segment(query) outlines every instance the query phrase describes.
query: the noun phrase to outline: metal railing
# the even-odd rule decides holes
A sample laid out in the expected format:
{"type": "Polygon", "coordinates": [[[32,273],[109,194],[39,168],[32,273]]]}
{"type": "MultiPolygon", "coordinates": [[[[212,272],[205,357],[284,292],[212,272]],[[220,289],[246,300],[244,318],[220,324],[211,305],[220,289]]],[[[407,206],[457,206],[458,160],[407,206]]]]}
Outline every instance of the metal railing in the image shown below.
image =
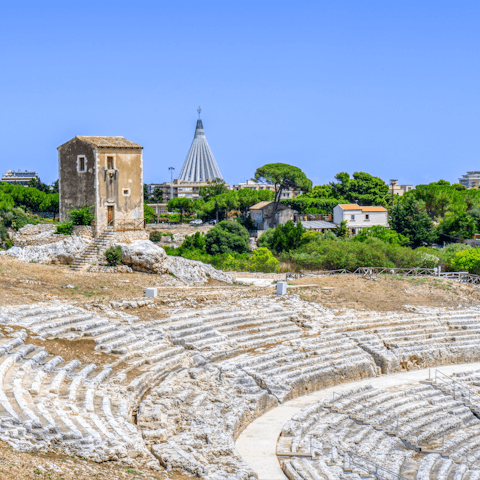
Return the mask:
{"type": "Polygon", "coordinates": [[[303,276],[330,275],[353,274],[368,277],[383,274],[389,275],[408,276],[430,276],[445,279],[459,280],[461,283],[476,284],[480,284],[480,275],[471,274],[467,272],[441,272],[441,268],[401,268],[379,267],[360,267],[352,271],[346,269],[328,270],[306,271],[301,272],[303,276]]]}
{"type": "Polygon", "coordinates": [[[350,451],[344,451],[344,470],[351,470],[352,465],[360,469],[377,478],[381,478],[387,480],[408,480],[407,478],[384,467],[377,464],[371,460],[365,458],[350,451]]]}
{"type": "Polygon", "coordinates": [[[132,220],[116,220],[114,223],[114,227],[116,231],[134,231],[141,230],[145,229],[146,223],[146,219],[136,219],[132,220]]]}
{"type": "MultiPolygon", "coordinates": [[[[472,401],[472,397],[477,400],[474,402],[480,404],[480,395],[472,390],[466,385],[456,380],[440,371],[436,369],[435,370],[434,384],[438,384],[440,381],[447,385],[451,388],[453,385],[453,397],[455,398],[457,394],[457,391],[462,392],[467,392],[468,402],[469,404],[474,405],[472,401]],[[441,377],[445,377],[449,380],[446,380],[441,377]]],[[[429,372],[429,379],[433,380],[430,376],[430,369],[429,372]]],[[[465,395],[461,397],[465,400],[465,395]]]]}

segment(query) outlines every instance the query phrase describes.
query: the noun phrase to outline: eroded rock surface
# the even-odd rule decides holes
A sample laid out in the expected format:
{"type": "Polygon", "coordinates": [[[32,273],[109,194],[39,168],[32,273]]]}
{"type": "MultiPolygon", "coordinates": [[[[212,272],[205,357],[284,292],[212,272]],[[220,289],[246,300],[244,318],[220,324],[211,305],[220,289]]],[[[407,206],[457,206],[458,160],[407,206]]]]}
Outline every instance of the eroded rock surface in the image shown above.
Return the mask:
{"type": "Polygon", "coordinates": [[[171,274],[185,283],[202,284],[206,282],[209,277],[228,283],[234,282],[232,276],[217,270],[210,265],[197,261],[185,259],[181,257],[167,256],[163,248],[148,240],[140,240],[127,244],[119,243],[122,249],[122,262],[136,270],[149,273],[164,274],[171,274]]]}
{"type": "Polygon", "coordinates": [[[85,237],[77,236],[61,236],[58,241],[53,243],[49,242],[45,244],[37,245],[31,245],[23,247],[15,246],[5,251],[0,251],[0,255],[5,255],[13,257],[24,262],[31,262],[47,264],[58,263],[71,263],[72,258],[84,250],[91,240],[85,237]]]}

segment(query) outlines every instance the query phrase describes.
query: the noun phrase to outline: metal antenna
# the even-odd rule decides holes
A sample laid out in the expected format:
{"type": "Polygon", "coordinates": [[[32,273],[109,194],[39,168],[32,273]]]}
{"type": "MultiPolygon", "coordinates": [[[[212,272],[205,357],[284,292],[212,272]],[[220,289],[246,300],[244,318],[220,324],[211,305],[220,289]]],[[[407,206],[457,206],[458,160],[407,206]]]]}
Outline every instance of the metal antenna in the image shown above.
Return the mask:
{"type": "Polygon", "coordinates": [[[201,107],[199,106],[197,110],[197,111],[199,115],[199,119],[200,119],[201,107]]]}

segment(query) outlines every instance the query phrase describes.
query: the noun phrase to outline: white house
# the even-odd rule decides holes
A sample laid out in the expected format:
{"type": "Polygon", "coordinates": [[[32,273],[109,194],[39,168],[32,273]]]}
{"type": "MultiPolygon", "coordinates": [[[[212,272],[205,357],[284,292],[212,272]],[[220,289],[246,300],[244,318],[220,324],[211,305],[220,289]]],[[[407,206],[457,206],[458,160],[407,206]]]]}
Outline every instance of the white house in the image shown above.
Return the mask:
{"type": "Polygon", "coordinates": [[[384,207],[376,206],[360,206],[356,204],[339,204],[333,208],[333,223],[339,225],[342,221],[346,221],[352,235],[355,235],[360,232],[362,228],[378,225],[389,227],[388,220],[388,212],[384,207]]]}

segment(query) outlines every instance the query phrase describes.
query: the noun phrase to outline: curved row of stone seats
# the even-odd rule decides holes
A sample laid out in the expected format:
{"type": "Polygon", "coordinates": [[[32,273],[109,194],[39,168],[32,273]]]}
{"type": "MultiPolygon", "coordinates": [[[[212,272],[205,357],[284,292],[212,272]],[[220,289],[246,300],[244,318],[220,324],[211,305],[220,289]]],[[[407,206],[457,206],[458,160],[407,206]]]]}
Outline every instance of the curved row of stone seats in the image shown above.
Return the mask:
{"type": "Polygon", "coordinates": [[[348,398],[332,401],[333,408],[338,411],[380,428],[389,433],[393,433],[404,440],[423,449],[438,449],[459,431],[466,432],[470,429],[480,427],[480,422],[464,404],[428,385],[422,385],[406,390],[393,392],[383,389],[371,389],[348,398]]]}
{"type": "MultiPolygon", "coordinates": [[[[342,478],[346,470],[356,473],[363,477],[368,476],[368,462],[364,463],[363,469],[348,462],[346,467],[344,453],[348,452],[370,461],[394,474],[409,478],[415,477],[424,480],[432,478],[445,480],[464,479],[476,479],[480,477],[480,465],[475,464],[480,457],[480,441],[477,445],[477,450],[474,455],[471,449],[466,452],[454,448],[476,437],[480,431],[480,424],[470,429],[460,426],[457,436],[445,442],[444,452],[438,453],[416,453],[415,447],[396,436],[394,432],[378,428],[378,419],[373,420],[368,411],[358,415],[364,405],[373,404],[375,408],[383,404],[385,408],[391,410],[398,392],[393,391],[389,393],[382,390],[376,390],[368,386],[354,388],[341,392],[336,401],[328,400],[313,404],[305,408],[292,417],[284,426],[277,445],[277,452],[285,474],[291,479],[342,478]]],[[[428,388],[421,386],[406,391],[418,398],[426,398],[431,402],[437,402],[442,399],[428,388]]],[[[417,428],[421,428],[421,416],[417,415],[417,428]]],[[[363,462],[356,457],[356,464],[363,462]]],[[[408,415],[415,417],[413,410],[408,415]]]]}
{"type": "Polygon", "coordinates": [[[108,394],[110,387],[102,388],[112,371],[110,367],[93,376],[97,366],[92,364],[83,366],[76,360],[66,363],[59,356],[48,359],[48,353],[42,348],[38,349],[33,345],[23,345],[0,357],[0,416],[1,420],[0,437],[22,449],[48,448],[51,443],[57,444],[61,442],[68,451],[93,459],[102,460],[127,455],[126,448],[141,450],[143,456],[149,456],[137,431],[135,426],[126,421],[127,417],[119,404],[117,415],[113,411],[113,401],[108,394]]]}
{"type": "Polygon", "coordinates": [[[274,395],[282,402],[288,399],[302,394],[308,391],[335,385],[340,377],[345,380],[377,375],[380,371],[369,355],[351,340],[343,335],[334,333],[325,333],[322,337],[297,339],[288,341],[281,346],[271,348],[267,353],[251,355],[247,354],[238,356],[231,360],[226,361],[223,365],[235,365],[256,378],[274,395]]]}

